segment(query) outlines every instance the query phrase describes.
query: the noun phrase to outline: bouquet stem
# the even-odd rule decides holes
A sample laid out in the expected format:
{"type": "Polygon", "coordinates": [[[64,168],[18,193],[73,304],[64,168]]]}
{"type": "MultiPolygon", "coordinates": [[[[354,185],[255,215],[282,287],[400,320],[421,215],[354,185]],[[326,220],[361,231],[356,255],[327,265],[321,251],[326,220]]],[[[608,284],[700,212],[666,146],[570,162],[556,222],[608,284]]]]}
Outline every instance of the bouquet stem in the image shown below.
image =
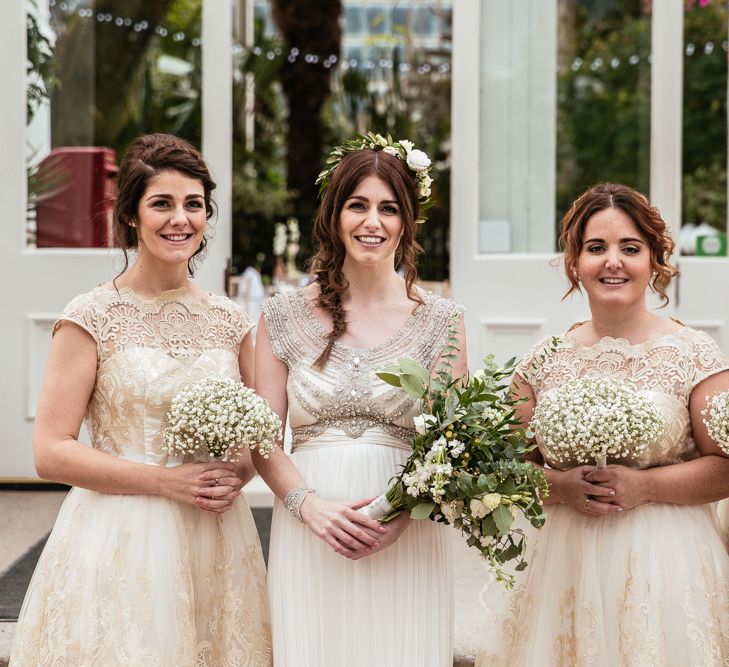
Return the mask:
{"type": "Polygon", "coordinates": [[[367,505],[357,510],[361,513],[376,521],[382,521],[392,513],[395,508],[393,506],[388,499],[386,493],[383,493],[367,505]]]}
{"type": "Polygon", "coordinates": [[[599,454],[597,455],[596,456],[596,469],[600,470],[601,469],[606,469],[607,465],[606,460],[607,462],[607,456],[604,454],[599,454]]]}

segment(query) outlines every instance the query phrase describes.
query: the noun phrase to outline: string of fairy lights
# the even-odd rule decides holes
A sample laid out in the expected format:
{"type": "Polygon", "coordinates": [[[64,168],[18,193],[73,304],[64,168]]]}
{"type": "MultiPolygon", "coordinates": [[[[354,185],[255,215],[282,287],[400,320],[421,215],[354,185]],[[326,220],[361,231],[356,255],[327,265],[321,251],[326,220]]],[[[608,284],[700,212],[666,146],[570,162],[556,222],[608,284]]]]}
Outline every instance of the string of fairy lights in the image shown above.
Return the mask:
{"type": "MultiPolygon", "coordinates": [[[[344,70],[355,70],[360,69],[365,71],[398,69],[402,73],[416,72],[419,76],[433,73],[448,74],[452,68],[449,62],[423,62],[417,65],[406,62],[396,62],[390,58],[364,58],[346,57],[341,59],[335,54],[305,53],[295,46],[286,51],[280,47],[264,49],[257,45],[247,48],[239,44],[233,44],[233,55],[244,55],[248,52],[257,57],[264,57],[271,62],[283,56],[290,63],[302,62],[309,65],[322,67],[329,69],[337,65],[344,70]]],[[[107,13],[97,12],[87,7],[77,7],[79,0],[49,0],[49,7],[57,7],[68,16],[75,14],[82,19],[110,25],[138,33],[152,31],[162,39],[169,39],[175,43],[188,42],[194,49],[202,46],[202,39],[196,35],[192,36],[182,31],[175,31],[161,25],[152,25],[146,20],[137,21],[129,17],[117,16],[107,13]]],[[[633,67],[643,63],[651,64],[651,53],[643,54],[634,53],[622,59],[616,55],[610,58],[595,57],[590,61],[578,56],[569,64],[558,64],[557,69],[559,74],[570,68],[573,72],[588,71],[596,73],[626,66],[633,67]]],[[[697,56],[711,56],[721,50],[729,53],[729,39],[718,42],[708,40],[702,44],[690,43],[685,44],[684,53],[686,58],[697,56]]]]}

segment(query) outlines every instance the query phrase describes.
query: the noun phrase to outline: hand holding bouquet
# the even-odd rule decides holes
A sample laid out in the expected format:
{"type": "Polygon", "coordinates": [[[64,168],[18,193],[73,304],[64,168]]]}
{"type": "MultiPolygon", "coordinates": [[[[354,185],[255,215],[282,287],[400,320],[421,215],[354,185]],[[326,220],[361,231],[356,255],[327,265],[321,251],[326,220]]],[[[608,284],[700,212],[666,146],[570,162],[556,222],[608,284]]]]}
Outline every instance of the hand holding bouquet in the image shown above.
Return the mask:
{"type": "Polygon", "coordinates": [[[412,442],[413,452],[387,492],[361,511],[378,520],[386,521],[406,509],[414,519],[428,519],[453,525],[466,535],[468,545],[478,549],[494,569],[498,579],[510,587],[515,579],[503,570],[503,563],[518,558],[517,570],[525,569],[523,531],[511,527],[519,511],[537,528],[545,521],[538,494],[547,494],[547,485],[542,470],[523,460],[530,447],[524,433],[515,419],[515,402],[503,381],[514,372],[514,359],[500,369],[488,357],[485,367],[463,383],[451,377],[451,363],[455,349],[451,340],[444,362],[434,377],[423,367],[410,359],[402,359],[395,365],[378,374],[380,378],[421,400],[424,412],[415,418],[416,434],[412,442]]]}
{"type": "Polygon", "coordinates": [[[281,437],[282,426],[280,419],[271,409],[265,400],[240,382],[231,379],[207,378],[181,390],[173,399],[167,416],[168,422],[164,437],[166,451],[172,455],[205,454],[224,461],[235,462],[245,448],[256,450],[266,458],[281,437]]]}
{"type": "Polygon", "coordinates": [[[652,401],[638,393],[632,385],[605,377],[582,377],[571,380],[540,397],[533,415],[530,426],[540,437],[554,459],[561,462],[574,461],[582,464],[594,462],[599,469],[606,466],[608,456],[623,458],[637,457],[652,443],[662,436],[669,426],[652,401]]]}

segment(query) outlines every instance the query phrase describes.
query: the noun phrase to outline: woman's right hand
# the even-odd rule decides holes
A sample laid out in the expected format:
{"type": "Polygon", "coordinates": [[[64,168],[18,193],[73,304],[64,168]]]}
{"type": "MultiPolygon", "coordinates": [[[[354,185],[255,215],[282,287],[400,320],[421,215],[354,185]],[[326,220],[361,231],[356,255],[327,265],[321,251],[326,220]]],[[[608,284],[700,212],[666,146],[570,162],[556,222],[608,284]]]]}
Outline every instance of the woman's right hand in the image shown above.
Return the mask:
{"type": "Polygon", "coordinates": [[[331,547],[337,553],[351,559],[356,559],[369,553],[380,545],[379,537],[387,531],[380,523],[355,510],[349,505],[325,500],[320,498],[314,493],[308,493],[299,509],[303,520],[316,535],[331,547]]]}
{"type": "Polygon", "coordinates": [[[161,469],[163,473],[161,495],[178,502],[194,505],[209,513],[221,514],[231,509],[233,502],[240,494],[242,482],[237,476],[235,465],[231,463],[221,462],[193,462],[161,469]]]}
{"type": "Polygon", "coordinates": [[[588,517],[595,518],[622,511],[621,507],[612,502],[615,492],[611,488],[590,482],[585,479],[586,475],[595,470],[594,466],[580,466],[565,471],[551,470],[547,472],[550,485],[550,495],[556,501],[568,505],[578,513],[588,517]]]}

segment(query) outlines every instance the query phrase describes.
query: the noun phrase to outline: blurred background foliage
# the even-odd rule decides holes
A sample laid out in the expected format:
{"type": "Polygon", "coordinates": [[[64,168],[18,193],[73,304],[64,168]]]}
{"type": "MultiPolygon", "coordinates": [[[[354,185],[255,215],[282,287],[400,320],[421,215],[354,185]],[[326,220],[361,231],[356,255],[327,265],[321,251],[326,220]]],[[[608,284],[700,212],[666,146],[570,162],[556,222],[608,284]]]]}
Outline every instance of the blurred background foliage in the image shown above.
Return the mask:
{"type": "MultiPolygon", "coordinates": [[[[234,46],[233,115],[233,264],[238,273],[251,264],[270,275],[273,269],[272,239],[275,223],[297,216],[302,230],[301,269],[311,251],[308,232],[317,202],[314,181],[328,149],[353,133],[370,130],[410,139],[432,157],[435,201],[419,237],[426,251],[419,264],[423,279],[444,281],[449,275],[451,80],[451,1],[413,0],[376,5],[338,0],[313,3],[302,0],[255,0],[253,48],[234,46]],[[293,49],[317,56],[317,63],[291,58],[293,49]],[[346,50],[353,33],[360,35],[356,52],[346,50]],[[426,26],[436,37],[429,42],[422,38],[426,26]]],[[[51,101],[52,146],[110,146],[120,155],[137,134],[153,131],[174,133],[201,145],[201,0],[66,0],[28,0],[28,119],[47,98],[51,101]],[[53,39],[43,33],[36,19],[37,2],[48,2],[53,39]]],[[[557,96],[557,222],[577,194],[598,181],[615,180],[649,192],[651,0],[559,0],[557,96]]],[[[685,0],[683,221],[708,223],[723,229],[726,223],[726,180],[727,2],[718,0],[685,0]]]]}

